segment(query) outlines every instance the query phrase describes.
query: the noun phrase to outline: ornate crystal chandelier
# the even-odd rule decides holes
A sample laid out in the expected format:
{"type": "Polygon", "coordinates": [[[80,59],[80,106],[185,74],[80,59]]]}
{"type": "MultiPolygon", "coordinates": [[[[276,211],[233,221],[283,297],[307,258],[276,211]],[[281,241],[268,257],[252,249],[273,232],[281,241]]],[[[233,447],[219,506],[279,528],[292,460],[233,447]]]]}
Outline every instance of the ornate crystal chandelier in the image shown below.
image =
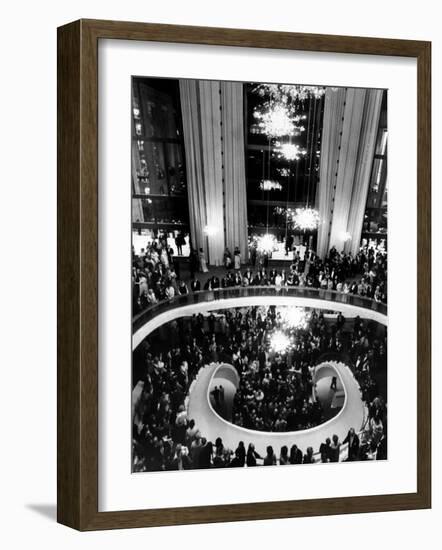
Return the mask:
{"type": "Polygon", "coordinates": [[[289,177],[291,174],[290,170],[287,168],[281,168],[277,169],[278,173],[283,177],[289,177]]]}
{"type": "Polygon", "coordinates": [[[257,251],[264,253],[270,253],[274,251],[277,247],[277,241],[274,235],[267,233],[263,235],[258,237],[257,238],[257,251]]]}
{"type": "Polygon", "coordinates": [[[261,84],[256,86],[253,91],[263,97],[268,96],[274,100],[283,101],[287,103],[290,101],[293,102],[302,102],[310,98],[319,99],[325,94],[325,87],[319,86],[291,85],[269,84],[261,84]]]}
{"type": "Polygon", "coordinates": [[[301,156],[305,156],[307,153],[307,151],[295,144],[290,143],[286,143],[282,144],[278,143],[277,146],[278,147],[277,151],[277,155],[279,158],[283,158],[287,160],[292,161],[298,160],[301,156]]]}
{"type": "Polygon", "coordinates": [[[301,132],[305,131],[305,127],[298,124],[305,117],[291,114],[288,108],[281,103],[277,103],[274,105],[270,106],[262,112],[258,111],[258,110],[254,112],[254,117],[258,120],[257,124],[260,132],[264,134],[269,138],[276,138],[290,135],[293,136],[300,135],[301,132]]]}
{"type": "Polygon", "coordinates": [[[295,227],[302,230],[313,230],[317,228],[320,220],[319,214],[317,210],[307,207],[297,208],[293,211],[292,209],[288,209],[288,213],[295,227]]]}
{"type": "Polygon", "coordinates": [[[307,326],[309,318],[309,314],[301,307],[288,306],[286,307],[279,308],[279,313],[281,318],[281,322],[283,326],[291,329],[305,329],[307,326]]]}
{"type": "Polygon", "coordinates": [[[278,182],[273,180],[262,180],[260,183],[259,188],[262,190],[267,191],[276,190],[280,190],[282,189],[282,185],[278,182]]]}
{"type": "Polygon", "coordinates": [[[270,336],[269,345],[270,349],[276,353],[282,353],[286,352],[291,345],[291,340],[288,335],[284,332],[280,330],[275,330],[270,336]]]}

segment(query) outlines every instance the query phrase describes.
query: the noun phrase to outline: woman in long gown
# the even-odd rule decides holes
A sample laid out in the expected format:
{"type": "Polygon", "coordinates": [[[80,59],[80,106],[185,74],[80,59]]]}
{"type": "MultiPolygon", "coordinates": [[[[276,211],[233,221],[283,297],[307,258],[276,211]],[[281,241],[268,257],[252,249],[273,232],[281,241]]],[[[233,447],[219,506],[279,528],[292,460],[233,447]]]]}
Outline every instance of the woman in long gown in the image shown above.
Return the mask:
{"type": "Polygon", "coordinates": [[[235,247],[234,254],[234,269],[236,270],[240,270],[241,266],[241,256],[240,251],[238,247],[235,247]]]}
{"type": "Polygon", "coordinates": [[[209,271],[208,269],[206,260],[204,252],[202,248],[200,248],[199,253],[200,271],[204,273],[206,273],[209,271]]]}

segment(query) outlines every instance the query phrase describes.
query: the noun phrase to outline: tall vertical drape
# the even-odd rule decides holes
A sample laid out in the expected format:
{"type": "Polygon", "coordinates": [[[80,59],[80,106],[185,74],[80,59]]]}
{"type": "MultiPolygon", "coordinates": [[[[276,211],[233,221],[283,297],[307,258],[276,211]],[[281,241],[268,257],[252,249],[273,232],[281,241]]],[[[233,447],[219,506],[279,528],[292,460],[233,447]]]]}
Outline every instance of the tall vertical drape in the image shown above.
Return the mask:
{"type": "Polygon", "coordinates": [[[243,260],[247,258],[247,216],[243,114],[243,84],[214,81],[180,80],[180,90],[183,124],[189,204],[191,239],[195,247],[204,249],[212,266],[222,264],[224,250],[226,245],[233,251],[235,246],[239,246],[243,260]],[[208,238],[204,235],[203,230],[206,225],[215,230],[208,238]]]}
{"type": "Polygon", "coordinates": [[[333,213],[330,231],[330,237],[329,248],[335,246],[338,251],[342,251],[344,247],[346,235],[350,205],[354,180],[357,166],[358,152],[359,148],[366,91],[365,89],[347,89],[339,157],[338,175],[336,181],[336,187],[334,196],[333,213]]]}
{"type": "Polygon", "coordinates": [[[357,253],[359,249],[361,237],[363,221],[367,198],[375,149],[382,102],[383,90],[372,90],[366,92],[365,104],[356,170],[353,186],[347,225],[347,231],[353,238],[345,244],[344,250],[353,254],[357,253]]]}
{"type": "Polygon", "coordinates": [[[225,245],[224,235],[225,231],[224,226],[222,160],[221,125],[220,92],[220,83],[216,81],[199,81],[201,133],[202,139],[202,149],[206,214],[206,224],[217,230],[207,238],[209,262],[213,265],[222,265],[225,245]]]}
{"type": "Polygon", "coordinates": [[[321,221],[318,231],[318,241],[317,252],[321,257],[325,256],[333,245],[340,251],[356,253],[359,249],[362,226],[365,209],[382,99],[382,90],[350,89],[337,89],[327,88],[325,100],[324,120],[321,151],[319,197],[319,213],[321,221]],[[347,240],[347,234],[351,234],[351,240],[347,240]]]}
{"type": "Polygon", "coordinates": [[[339,152],[344,113],[346,92],[346,88],[326,88],[325,96],[322,137],[321,144],[320,167],[318,190],[319,191],[318,204],[318,208],[320,219],[320,223],[318,227],[317,254],[322,258],[327,254],[328,250],[332,216],[334,192],[337,178],[339,162],[339,152]]]}
{"type": "Polygon", "coordinates": [[[187,181],[190,225],[191,245],[198,250],[202,247],[206,255],[208,253],[207,244],[203,231],[207,219],[206,204],[204,186],[204,177],[202,151],[202,140],[199,109],[199,94],[198,81],[194,80],[180,80],[179,84],[180,88],[181,105],[185,148],[186,170],[187,181]]]}
{"type": "Polygon", "coordinates": [[[235,82],[221,82],[221,89],[223,160],[225,223],[225,229],[226,245],[232,252],[237,245],[240,249],[242,262],[247,260],[248,254],[247,200],[246,190],[245,167],[244,123],[243,100],[243,84],[235,82]]]}

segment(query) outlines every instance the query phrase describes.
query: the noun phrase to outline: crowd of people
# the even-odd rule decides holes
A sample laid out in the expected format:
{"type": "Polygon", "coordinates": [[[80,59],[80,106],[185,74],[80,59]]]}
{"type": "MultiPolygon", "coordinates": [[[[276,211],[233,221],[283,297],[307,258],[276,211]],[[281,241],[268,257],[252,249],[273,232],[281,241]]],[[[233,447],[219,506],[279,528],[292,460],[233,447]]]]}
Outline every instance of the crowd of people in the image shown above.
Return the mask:
{"type": "MultiPolygon", "coordinates": [[[[232,358],[233,364],[240,375],[240,383],[234,398],[234,408],[233,423],[254,430],[285,432],[309,428],[319,424],[323,421],[323,411],[319,401],[312,399],[314,380],[312,367],[324,348],[320,338],[327,332],[323,314],[312,313],[308,328],[296,331],[296,341],[286,354],[269,354],[266,339],[273,331],[282,328],[284,321],[276,307],[268,308],[248,308],[243,314],[239,309],[234,316],[226,311],[226,321],[229,325],[229,334],[233,334],[233,342],[237,349],[232,358]],[[236,325],[242,330],[239,334],[234,332],[236,325]]],[[[286,330],[290,336],[294,336],[295,330],[286,330]]]]}
{"type": "Polygon", "coordinates": [[[341,446],[348,443],[347,460],[386,459],[386,404],[380,393],[376,375],[386,369],[386,333],[375,323],[356,318],[347,324],[341,313],[332,321],[312,310],[307,328],[296,331],[296,343],[285,353],[280,354],[270,351],[268,335],[281,324],[279,308],[271,306],[239,308],[205,316],[201,314],[173,321],[161,329],[167,332],[161,337],[157,332],[150,335],[134,353],[133,426],[133,471],[140,471],[292,464],[339,461],[342,457],[341,446]],[[264,431],[290,431],[310,427],[322,422],[323,410],[314,397],[314,367],[325,353],[337,353],[352,367],[368,408],[368,419],[361,436],[351,429],[343,442],[334,434],[317,449],[309,448],[302,450],[293,445],[289,448],[284,446],[277,452],[270,445],[262,457],[251,442],[240,441],[234,449],[227,448],[220,439],[208,440],[188,414],[186,408],[186,397],[191,383],[200,369],[209,363],[218,361],[233,364],[240,376],[240,383],[233,405],[232,422],[247,427],[264,431]]]}
{"type": "Polygon", "coordinates": [[[216,290],[221,288],[254,286],[303,287],[336,291],[345,295],[349,294],[371,298],[377,302],[387,303],[387,253],[376,251],[371,247],[365,247],[355,255],[338,251],[333,246],[326,258],[322,259],[312,250],[304,246],[293,253],[293,263],[286,269],[277,269],[269,266],[269,255],[249,252],[249,263],[244,267],[241,257],[241,252],[237,246],[232,253],[227,247],[223,259],[225,271],[222,276],[214,275],[205,278],[201,275],[210,272],[203,250],[191,249],[188,261],[189,275],[186,282],[185,277],[180,277],[180,262],[169,245],[166,236],[150,242],[139,254],[132,253],[132,270],[133,310],[135,314],[158,302],[201,290],[216,290]]]}

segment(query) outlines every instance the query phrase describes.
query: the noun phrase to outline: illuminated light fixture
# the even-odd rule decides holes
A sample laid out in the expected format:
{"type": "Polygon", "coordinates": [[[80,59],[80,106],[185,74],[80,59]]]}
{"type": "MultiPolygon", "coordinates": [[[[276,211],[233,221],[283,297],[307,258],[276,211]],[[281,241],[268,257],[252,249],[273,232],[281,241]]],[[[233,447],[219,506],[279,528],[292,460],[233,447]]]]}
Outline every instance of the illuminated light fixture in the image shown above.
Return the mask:
{"type": "Polygon", "coordinates": [[[274,138],[292,135],[298,135],[305,130],[305,127],[295,124],[304,118],[300,116],[292,116],[286,106],[282,104],[278,104],[275,106],[269,107],[265,112],[261,113],[259,111],[255,111],[254,115],[258,120],[258,126],[261,132],[265,134],[270,138],[274,138]]]}
{"type": "Polygon", "coordinates": [[[287,334],[280,330],[276,330],[271,334],[270,339],[270,349],[276,353],[283,353],[287,351],[291,344],[291,341],[287,334]]]}
{"type": "Polygon", "coordinates": [[[150,187],[145,187],[144,190],[145,194],[148,195],[150,194],[150,187]]]}
{"type": "Polygon", "coordinates": [[[208,225],[207,225],[203,228],[203,232],[207,237],[212,236],[218,233],[218,228],[214,226],[208,225]]]}
{"type": "Polygon", "coordinates": [[[274,100],[282,101],[286,103],[290,100],[291,102],[304,101],[312,97],[319,100],[325,93],[325,87],[317,86],[291,85],[267,84],[259,84],[253,91],[262,97],[269,96],[274,100]]]}
{"type": "Polygon", "coordinates": [[[284,144],[278,144],[278,157],[281,158],[281,157],[287,160],[292,161],[298,160],[301,156],[305,156],[308,152],[297,145],[289,143],[284,144]]]}
{"type": "Polygon", "coordinates": [[[282,324],[288,328],[304,329],[307,327],[309,316],[303,308],[299,307],[291,307],[289,306],[278,309],[281,317],[282,324]]]}
{"type": "Polygon", "coordinates": [[[295,128],[294,124],[290,117],[287,109],[281,105],[279,105],[258,116],[260,119],[259,126],[267,136],[278,137],[292,134],[294,132],[295,128]]]}
{"type": "Polygon", "coordinates": [[[294,211],[289,209],[289,213],[294,224],[296,228],[303,230],[313,230],[317,228],[320,220],[319,214],[317,210],[307,207],[302,208],[296,208],[294,211]]]}
{"type": "Polygon", "coordinates": [[[290,170],[287,168],[280,168],[282,169],[278,169],[279,174],[283,177],[289,177],[290,175],[290,170]]]}
{"type": "Polygon", "coordinates": [[[262,180],[260,183],[259,188],[262,190],[267,191],[276,190],[280,190],[282,189],[282,185],[278,182],[273,180],[262,180]]]}
{"type": "Polygon", "coordinates": [[[345,242],[351,241],[352,237],[351,233],[347,232],[343,232],[342,235],[342,240],[345,242]]]}
{"type": "Polygon", "coordinates": [[[277,242],[275,236],[271,234],[267,233],[257,238],[257,251],[264,253],[269,253],[277,248],[277,242]]]}

